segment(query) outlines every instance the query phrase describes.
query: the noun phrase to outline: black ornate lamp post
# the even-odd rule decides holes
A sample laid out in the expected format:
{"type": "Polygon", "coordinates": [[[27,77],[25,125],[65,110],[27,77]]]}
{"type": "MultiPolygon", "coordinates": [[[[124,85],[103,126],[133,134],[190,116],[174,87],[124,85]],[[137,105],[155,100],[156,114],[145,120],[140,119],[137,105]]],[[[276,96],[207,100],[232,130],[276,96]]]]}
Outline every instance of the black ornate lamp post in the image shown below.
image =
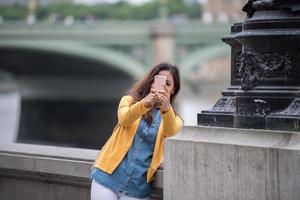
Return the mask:
{"type": "Polygon", "coordinates": [[[234,24],[231,29],[231,34],[227,36],[223,37],[223,41],[231,46],[231,86],[226,90],[222,92],[222,96],[212,108],[198,114],[198,125],[220,126],[231,127],[287,130],[300,131],[300,0],[249,0],[243,9],[247,13],[247,17],[244,22],[234,24]]]}

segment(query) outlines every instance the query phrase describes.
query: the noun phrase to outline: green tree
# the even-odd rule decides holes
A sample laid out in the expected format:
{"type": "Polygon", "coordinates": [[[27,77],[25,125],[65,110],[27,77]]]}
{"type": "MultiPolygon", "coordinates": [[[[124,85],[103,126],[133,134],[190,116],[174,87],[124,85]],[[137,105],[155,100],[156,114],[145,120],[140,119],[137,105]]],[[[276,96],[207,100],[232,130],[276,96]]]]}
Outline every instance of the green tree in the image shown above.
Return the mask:
{"type": "Polygon", "coordinates": [[[0,5],[0,16],[1,14],[4,19],[15,19],[13,20],[21,19],[25,19],[28,13],[27,7],[21,5],[17,3],[14,4],[10,6],[8,6],[0,5]]]}
{"type": "MultiPolygon", "coordinates": [[[[75,19],[84,19],[88,15],[92,15],[99,19],[114,19],[143,20],[148,20],[155,19],[159,18],[159,9],[161,5],[160,2],[162,0],[155,0],[138,6],[129,4],[128,2],[123,0],[116,3],[110,4],[107,3],[94,5],[92,6],[84,5],[72,4],[70,0],[66,0],[62,1],[56,0],[44,6],[38,6],[36,13],[37,19],[46,19],[52,14],[59,14],[63,18],[69,15],[73,15],[75,19]]],[[[166,6],[169,11],[169,16],[179,14],[183,14],[191,19],[196,19],[200,17],[201,13],[200,5],[197,1],[193,0],[170,0],[166,2],[166,6]]],[[[10,6],[0,6],[0,12],[3,17],[9,19],[24,19],[27,15],[27,7],[16,4],[10,6]]]]}

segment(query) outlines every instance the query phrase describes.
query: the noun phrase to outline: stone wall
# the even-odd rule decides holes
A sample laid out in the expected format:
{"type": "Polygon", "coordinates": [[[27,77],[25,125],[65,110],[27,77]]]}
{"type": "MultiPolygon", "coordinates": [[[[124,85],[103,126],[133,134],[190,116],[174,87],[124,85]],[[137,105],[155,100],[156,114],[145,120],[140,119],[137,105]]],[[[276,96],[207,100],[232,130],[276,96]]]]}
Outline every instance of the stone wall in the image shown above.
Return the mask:
{"type": "Polygon", "coordinates": [[[199,127],[184,127],[181,133],[171,138],[166,140],[165,154],[164,179],[164,200],[274,200],[299,200],[300,196],[300,133],[298,132],[255,130],[248,129],[205,127],[197,126],[199,127]]]}
{"type": "MultiPolygon", "coordinates": [[[[90,181],[89,177],[92,164],[98,152],[95,150],[38,145],[22,144],[10,143],[12,144],[0,144],[0,199],[7,200],[66,200],[70,199],[75,200],[86,200],[90,199],[90,181]]],[[[162,199],[162,170],[159,170],[156,176],[156,180],[154,184],[155,189],[153,190],[152,199],[162,199]]]]}

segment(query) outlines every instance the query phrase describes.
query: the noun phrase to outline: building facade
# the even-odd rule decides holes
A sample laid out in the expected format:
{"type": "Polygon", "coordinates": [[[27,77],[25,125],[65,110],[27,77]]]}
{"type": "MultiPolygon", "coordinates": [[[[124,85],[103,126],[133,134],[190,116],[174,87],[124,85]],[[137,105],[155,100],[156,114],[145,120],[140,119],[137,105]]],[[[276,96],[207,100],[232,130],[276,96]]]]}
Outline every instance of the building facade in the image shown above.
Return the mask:
{"type": "Polygon", "coordinates": [[[243,6],[247,1],[248,0],[203,0],[202,3],[203,12],[202,19],[205,23],[221,22],[222,23],[234,22],[243,20],[246,16],[244,12],[240,11],[243,6]]]}

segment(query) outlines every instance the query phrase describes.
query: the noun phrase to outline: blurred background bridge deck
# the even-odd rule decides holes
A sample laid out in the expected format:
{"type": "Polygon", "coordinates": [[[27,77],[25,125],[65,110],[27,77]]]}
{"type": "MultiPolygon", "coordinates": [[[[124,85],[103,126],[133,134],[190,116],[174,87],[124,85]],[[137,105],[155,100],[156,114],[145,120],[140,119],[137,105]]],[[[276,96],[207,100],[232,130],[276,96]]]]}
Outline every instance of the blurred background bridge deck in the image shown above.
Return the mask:
{"type": "MultiPolygon", "coordinates": [[[[125,94],[133,82],[138,79],[157,63],[165,61],[176,64],[180,68],[182,80],[182,91],[178,98],[177,107],[178,112],[185,121],[185,125],[196,125],[197,114],[205,108],[213,106],[219,96],[220,92],[229,85],[230,63],[230,48],[221,42],[221,37],[229,33],[229,24],[233,20],[242,19],[240,8],[245,1],[234,2],[216,1],[201,2],[193,1],[173,1],[183,3],[188,6],[198,6],[198,16],[175,12],[170,1],[151,1],[147,3],[133,6],[140,9],[145,5],[156,5],[159,15],[146,20],[142,20],[138,18],[122,20],[118,17],[99,20],[96,11],[93,16],[85,14],[84,18],[71,13],[63,14],[41,15],[41,9],[61,4],[55,1],[5,1],[0,4],[0,42],[0,125],[2,142],[12,141],[99,149],[110,135],[113,128],[116,123],[116,114],[117,106],[121,96],[125,94]],[[7,14],[9,9],[16,5],[10,2],[18,2],[18,9],[23,6],[27,10],[26,19],[17,19],[7,14]]],[[[118,3],[96,3],[95,8],[106,6],[118,6],[131,5],[126,2],[122,5],[118,3]]],[[[67,4],[71,7],[89,8],[88,6],[82,7],[71,2],[61,2],[62,7],[67,4]]]]}

